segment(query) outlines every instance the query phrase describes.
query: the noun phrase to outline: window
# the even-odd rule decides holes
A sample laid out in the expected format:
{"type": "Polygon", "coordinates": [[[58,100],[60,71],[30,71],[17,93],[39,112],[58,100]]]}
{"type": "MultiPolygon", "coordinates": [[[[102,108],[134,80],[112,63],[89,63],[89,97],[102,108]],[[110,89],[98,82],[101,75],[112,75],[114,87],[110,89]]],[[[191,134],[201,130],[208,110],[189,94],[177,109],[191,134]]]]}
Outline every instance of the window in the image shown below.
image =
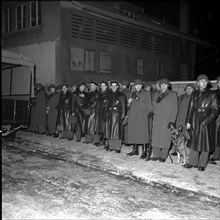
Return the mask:
{"type": "Polygon", "coordinates": [[[21,19],[22,19],[21,15],[22,11],[21,13],[21,7],[22,9],[21,5],[19,6],[17,6],[16,9],[16,30],[20,30],[22,27],[22,23],[21,19]]]}
{"type": "Polygon", "coordinates": [[[7,9],[3,11],[3,16],[2,14],[3,20],[3,27],[2,25],[3,30],[1,31],[6,32],[11,32],[13,29],[13,13],[12,9],[7,9]]]}
{"type": "Polygon", "coordinates": [[[135,18],[135,14],[134,13],[123,9],[122,12],[124,14],[129,17],[133,19],[135,18]]]}
{"type": "Polygon", "coordinates": [[[95,52],[91,51],[86,50],[85,53],[85,71],[94,71],[94,53],[95,52]]]}
{"type": "Polygon", "coordinates": [[[111,60],[110,53],[106,52],[100,52],[100,72],[106,73],[110,73],[111,71],[111,60]]]}
{"type": "Polygon", "coordinates": [[[23,5],[16,6],[15,14],[16,12],[15,21],[16,30],[19,30],[27,28],[27,7],[24,3],[23,5]]]}
{"type": "Polygon", "coordinates": [[[137,75],[143,75],[143,63],[144,63],[142,58],[137,58],[137,75]]]}
{"type": "Polygon", "coordinates": [[[9,9],[9,32],[13,31],[13,10],[11,9],[9,9]]]}
{"type": "Polygon", "coordinates": [[[164,62],[163,61],[159,61],[157,62],[158,66],[157,69],[157,73],[158,77],[165,77],[164,64],[164,62]]]}
{"type": "Polygon", "coordinates": [[[30,27],[34,27],[40,25],[41,23],[41,6],[39,1],[34,1],[30,2],[30,27]]]}
{"type": "Polygon", "coordinates": [[[41,6],[39,1],[32,1],[30,2],[28,1],[24,3],[13,7],[14,8],[10,8],[2,10],[2,33],[6,33],[11,32],[17,30],[22,30],[24,29],[41,25],[41,6]]]}

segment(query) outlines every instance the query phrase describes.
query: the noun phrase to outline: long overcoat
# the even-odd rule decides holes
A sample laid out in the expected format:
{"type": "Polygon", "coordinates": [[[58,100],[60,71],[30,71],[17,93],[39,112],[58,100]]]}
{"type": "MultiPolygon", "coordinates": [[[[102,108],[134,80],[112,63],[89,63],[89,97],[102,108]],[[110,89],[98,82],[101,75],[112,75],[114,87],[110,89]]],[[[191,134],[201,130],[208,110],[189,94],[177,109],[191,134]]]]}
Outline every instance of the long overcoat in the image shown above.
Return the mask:
{"type": "Polygon", "coordinates": [[[105,135],[107,139],[112,140],[122,140],[123,135],[123,131],[122,122],[126,112],[126,99],[125,95],[121,92],[117,90],[116,92],[111,92],[111,94],[109,100],[109,105],[107,113],[106,128],[106,133],[105,135]]]}
{"type": "Polygon", "coordinates": [[[56,129],[57,123],[58,112],[57,107],[59,103],[59,94],[57,93],[53,93],[49,95],[47,101],[48,112],[47,117],[47,128],[49,132],[54,133],[55,133],[56,129]]]}
{"type": "Polygon", "coordinates": [[[194,150],[199,152],[202,151],[210,152],[214,152],[215,148],[214,141],[215,135],[215,121],[218,115],[218,111],[217,98],[216,93],[206,88],[207,89],[201,91],[199,90],[196,91],[192,94],[188,110],[187,119],[186,117],[186,122],[191,124],[191,130],[190,128],[191,138],[191,144],[189,147],[194,150]]]}
{"type": "Polygon", "coordinates": [[[142,90],[139,92],[133,92],[132,99],[129,110],[128,111],[128,133],[127,142],[130,144],[145,144],[149,142],[149,133],[148,126],[149,128],[148,121],[148,115],[151,111],[152,110],[151,97],[150,92],[144,91],[146,90],[142,90]]]}
{"type": "MultiPolygon", "coordinates": [[[[123,139],[125,144],[128,144],[128,125],[124,125],[123,128],[123,139]]],[[[132,93],[130,89],[127,88],[121,91],[125,94],[126,98],[126,107],[128,103],[128,99],[131,97],[132,93]]],[[[126,116],[128,112],[127,110],[126,114],[126,116]]]]}
{"type": "MultiPolygon", "coordinates": [[[[100,92],[98,98],[96,108],[96,115],[95,128],[95,132],[96,134],[100,134],[100,133],[104,135],[107,133],[105,131],[106,127],[106,121],[108,106],[110,92],[107,90],[104,92],[100,92]]],[[[104,138],[106,138],[105,135],[104,138]]]]}
{"type": "Polygon", "coordinates": [[[218,89],[216,90],[217,96],[218,106],[219,114],[216,120],[215,136],[215,147],[220,147],[220,89],[218,89]]]}
{"type": "Polygon", "coordinates": [[[75,117],[77,117],[79,124],[81,132],[81,135],[84,136],[86,132],[86,120],[88,116],[83,112],[83,108],[88,102],[88,93],[86,92],[82,92],[78,89],[77,89],[73,96],[72,101],[72,112],[74,113],[75,117]]]}
{"type": "Polygon", "coordinates": [[[34,122],[35,124],[38,128],[39,129],[38,132],[46,132],[46,94],[43,88],[44,87],[40,87],[40,88],[36,93],[36,97],[34,101],[34,122]]]}
{"type": "Polygon", "coordinates": [[[190,137],[187,130],[186,129],[186,118],[189,104],[191,96],[191,95],[184,94],[179,97],[178,106],[178,111],[176,121],[176,127],[182,126],[183,128],[183,132],[182,130],[183,135],[187,138],[188,141],[190,137]]]}
{"type": "Polygon", "coordinates": [[[72,112],[72,94],[68,91],[64,94],[65,93],[61,93],[59,99],[59,103],[57,107],[58,111],[58,115],[60,119],[59,122],[59,128],[57,128],[61,131],[70,131],[71,129],[71,125],[69,121],[69,118],[72,112]]]}
{"type": "Polygon", "coordinates": [[[88,106],[91,111],[91,113],[88,117],[86,123],[86,128],[87,126],[86,133],[89,135],[94,135],[95,133],[95,126],[97,113],[96,110],[99,93],[96,89],[95,91],[89,93],[88,96],[88,102],[89,102],[88,106]]]}
{"type": "Polygon", "coordinates": [[[152,147],[169,149],[170,148],[171,140],[171,132],[169,128],[168,127],[169,122],[175,123],[177,112],[177,94],[174,92],[169,90],[164,93],[159,92],[154,96],[153,101],[153,111],[154,115],[153,119],[152,140],[152,147]]]}

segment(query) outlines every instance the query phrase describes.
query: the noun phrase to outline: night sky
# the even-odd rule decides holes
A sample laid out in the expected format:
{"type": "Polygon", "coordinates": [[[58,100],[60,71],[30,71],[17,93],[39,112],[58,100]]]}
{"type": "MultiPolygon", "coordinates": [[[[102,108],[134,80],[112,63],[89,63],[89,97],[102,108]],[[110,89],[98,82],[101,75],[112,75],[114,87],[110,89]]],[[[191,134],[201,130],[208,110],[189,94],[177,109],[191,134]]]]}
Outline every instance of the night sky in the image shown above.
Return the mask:
{"type": "MultiPolygon", "coordinates": [[[[217,54],[215,49],[210,49],[198,48],[196,58],[196,60],[200,60],[201,58],[209,56],[209,58],[202,60],[196,64],[195,69],[196,76],[200,74],[206,74],[211,80],[216,79],[216,75],[220,75],[220,37],[220,13],[219,9],[218,2],[213,0],[208,1],[191,0],[189,3],[189,33],[196,36],[201,39],[215,46],[218,51],[217,54]]],[[[156,17],[160,19],[164,18],[166,22],[175,26],[179,28],[179,24],[180,20],[179,18],[180,8],[180,0],[147,0],[143,1],[129,1],[134,4],[139,5],[145,8],[145,13],[156,17]]]]}

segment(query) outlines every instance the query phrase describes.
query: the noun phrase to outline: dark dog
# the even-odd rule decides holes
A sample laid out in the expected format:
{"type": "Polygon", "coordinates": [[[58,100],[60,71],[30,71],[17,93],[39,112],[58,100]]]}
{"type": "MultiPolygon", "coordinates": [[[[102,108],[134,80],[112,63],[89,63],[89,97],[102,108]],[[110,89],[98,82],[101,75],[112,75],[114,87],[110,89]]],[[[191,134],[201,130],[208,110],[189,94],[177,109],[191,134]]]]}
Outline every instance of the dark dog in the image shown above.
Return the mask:
{"type": "Polygon", "coordinates": [[[185,136],[183,135],[182,130],[183,132],[183,127],[181,126],[177,127],[179,128],[177,129],[174,124],[169,124],[168,128],[171,130],[171,139],[173,144],[176,148],[178,159],[177,163],[180,163],[181,161],[181,155],[183,158],[183,162],[184,164],[188,163],[189,155],[189,148],[187,146],[187,140],[185,136]]]}

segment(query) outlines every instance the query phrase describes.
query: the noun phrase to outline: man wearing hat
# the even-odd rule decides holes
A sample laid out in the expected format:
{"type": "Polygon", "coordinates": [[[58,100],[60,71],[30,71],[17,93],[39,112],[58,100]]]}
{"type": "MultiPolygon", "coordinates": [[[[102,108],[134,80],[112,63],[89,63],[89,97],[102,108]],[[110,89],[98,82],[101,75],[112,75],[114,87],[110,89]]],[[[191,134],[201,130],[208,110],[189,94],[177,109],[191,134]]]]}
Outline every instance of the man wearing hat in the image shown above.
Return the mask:
{"type": "Polygon", "coordinates": [[[215,164],[217,163],[215,162],[220,160],[220,76],[218,77],[217,78],[217,89],[213,91],[216,92],[217,96],[218,105],[219,113],[218,118],[216,120],[215,137],[215,151],[210,156],[209,163],[211,164],[215,164]]]}
{"type": "Polygon", "coordinates": [[[101,145],[105,146],[106,134],[106,119],[108,107],[108,104],[110,93],[108,89],[108,83],[105,81],[101,81],[100,84],[100,90],[97,102],[96,108],[96,112],[95,129],[95,134],[94,139],[96,139],[95,143],[93,144],[96,146],[101,146],[101,145]]]}
{"type": "Polygon", "coordinates": [[[171,132],[169,128],[168,127],[169,123],[175,123],[177,112],[177,95],[175,92],[171,91],[168,90],[169,84],[169,80],[165,78],[161,79],[159,84],[160,86],[160,91],[155,94],[152,101],[153,105],[153,119],[152,142],[152,146],[153,158],[151,158],[151,160],[156,161],[165,162],[168,155],[169,150],[171,142],[171,132]]]}
{"type": "Polygon", "coordinates": [[[59,98],[59,102],[57,106],[59,121],[59,123],[57,127],[57,131],[58,129],[61,135],[60,138],[63,139],[73,140],[73,133],[71,129],[71,124],[69,120],[72,112],[71,106],[72,108],[72,95],[69,89],[69,87],[65,82],[62,86],[62,91],[59,98]]]}
{"type": "MultiPolygon", "coordinates": [[[[193,84],[191,83],[189,84],[187,84],[184,89],[185,93],[179,96],[178,103],[178,110],[176,122],[176,127],[182,126],[183,128],[183,134],[186,138],[188,141],[190,138],[190,137],[186,129],[186,125],[185,122],[188,108],[190,99],[192,94],[195,90],[195,88],[193,84]]],[[[171,155],[175,155],[175,149],[173,148],[170,150],[174,152],[172,153],[171,154],[171,155]]]]}
{"type": "Polygon", "coordinates": [[[98,136],[95,135],[95,129],[96,111],[97,102],[99,94],[99,93],[97,89],[98,84],[94,81],[91,81],[89,84],[89,90],[88,97],[88,101],[84,107],[84,108],[88,110],[89,114],[86,116],[85,127],[85,140],[83,143],[87,144],[90,143],[98,143],[99,141],[98,136]]]}
{"type": "Polygon", "coordinates": [[[47,98],[47,106],[46,110],[47,116],[47,135],[52,136],[52,135],[56,135],[56,125],[58,113],[57,108],[56,108],[59,102],[59,95],[60,94],[56,93],[56,86],[53,84],[52,84],[48,87],[49,93],[49,94],[47,98]]]}
{"type": "Polygon", "coordinates": [[[36,89],[36,97],[34,101],[34,120],[36,127],[37,128],[36,133],[43,134],[47,133],[46,132],[46,97],[46,93],[44,87],[41,83],[37,83],[35,87],[36,89]]]}
{"type": "Polygon", "coordinates": [[[134,82],[134,86],[135,90],[132,94],[130,98],[128,100],[128,108],[129,106],[128,115],[128,134],[127,141],[128,143],[133,145],[133,151],[127,154],[128,156],[139,155],[139,145],[142,145],[142,152],[141,159],[142,159],[146,158],[148,149],[149,138],[148,121],[148,115],[151,111],[152,109],[150,92],[143,89],[142,88],[143,84],[141,80],[137,78],[134,82]]]}
{"type": "Polygon", "coordinates": [[[75,93],[73,94],[72,101],[72,116],[76,117],[77,118],[77,122],[75,126],[75,128],[73,128],[73,132],[74,132],[76,136],[77,142],[80,142],[82,137],[85,135],[85,128],[86,116],[83,110],[83,108],[88,102],[88,94],[85,90],[86,88],[86,84],[83,82],[78,85],[78,86],[75,93]]]}
{"type": "Polygon", "coordinates": [[[122,124],[123,120],[125,117],[127,108],[126,107],[126,99],[125,95],[121,92],[119,90],[119,84],[117,81],[113,80],[112,82],[111,80],[111,93],[109,97],[108,103],[109,103],[107,112],[106,127],[106,137],[108,141],[108,145],[106,146],[106,150],[114,150],[118,153],[120,153],[122,145],[123,132],[123,128],[122,124]]]}
{"type": "Polygon", "coordinates": [[[214,152],[215,148],[214,142],[216,137],[213,135],[215,132],[215,121],[218,115],[218,108],[217,95],[207,87],[209,80],[207,76],[202,74],[197,77],[197,82],[199,89],[192,94],[188,110],[186,121],[186,127],[189,131],[191,135],[189,136],[191,137],[190,146],[189,163],[184,165],[185,169],[186,168],[198,167],[198,171],[204,171],[207,165],[210,152],[214,152]]]}
{"type": "MultiPolygon", "coordinates": [[[[129,83],[127,80],[123,80],[121,84],[121,92],[125,94],[126,98],[126,104],[128,103],[128,99],[130,98],[132,93],[129,87],[130,84],[129,83]]],[[[128,137],[128,128],[127,123],[123,125],[123,143],[126,145],[128,145],[127,139],[128,137]]],[[[126,119],[127,121],[127,118],[126,119]]]]}

